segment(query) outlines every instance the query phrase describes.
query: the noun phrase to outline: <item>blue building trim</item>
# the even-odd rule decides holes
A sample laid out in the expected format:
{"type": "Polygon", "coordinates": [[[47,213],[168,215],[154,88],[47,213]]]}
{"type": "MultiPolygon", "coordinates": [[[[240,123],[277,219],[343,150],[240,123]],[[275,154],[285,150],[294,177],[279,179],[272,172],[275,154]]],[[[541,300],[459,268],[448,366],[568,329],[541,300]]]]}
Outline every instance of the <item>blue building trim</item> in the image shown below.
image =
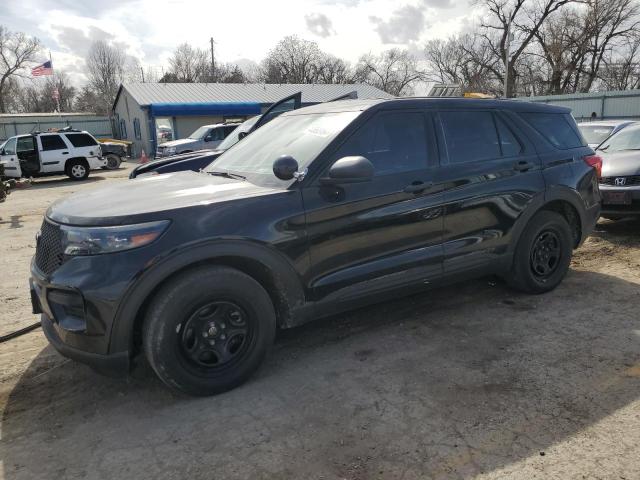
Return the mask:
{"type": "Polygon", "coordinates": [[[255,115],[261,113],[261,104],[254,102],[212,102],[210,103],[156,103],[149,105],[149,112],[151,117],[166,116],[213,115],[255,115]]]}

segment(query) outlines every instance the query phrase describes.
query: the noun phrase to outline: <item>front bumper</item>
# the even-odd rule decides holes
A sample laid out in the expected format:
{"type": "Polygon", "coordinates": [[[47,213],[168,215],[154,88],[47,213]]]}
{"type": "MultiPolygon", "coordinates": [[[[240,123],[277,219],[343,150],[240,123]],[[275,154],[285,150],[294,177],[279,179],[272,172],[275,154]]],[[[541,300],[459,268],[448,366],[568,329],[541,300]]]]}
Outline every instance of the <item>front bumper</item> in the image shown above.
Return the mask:
{"type": "Polygon", "coordinates": [[[41,316],[41,323],[44,334],[49,342],[59,353],[68,358],[88,365],[100,372],[111,375],[124,376],[129,372],[130,365],[128,352],[121,352],[113,354],[98,354],[81,350],[70,346],[64,343],[58,334],[53,321],[44,313],[41,316]]]}
{"type": "Polygon", "coordinates": [[[602,215],[640,215],[640,186],[618,186],[604,185],[600,184],[599,188],[602,194],[603,201],[602,206],[602,215]],[[613,203],[607,203],[607,197],[609,193],[614,193],[619,194],[629,199],[630,203],[623,204],[613,203]]]}

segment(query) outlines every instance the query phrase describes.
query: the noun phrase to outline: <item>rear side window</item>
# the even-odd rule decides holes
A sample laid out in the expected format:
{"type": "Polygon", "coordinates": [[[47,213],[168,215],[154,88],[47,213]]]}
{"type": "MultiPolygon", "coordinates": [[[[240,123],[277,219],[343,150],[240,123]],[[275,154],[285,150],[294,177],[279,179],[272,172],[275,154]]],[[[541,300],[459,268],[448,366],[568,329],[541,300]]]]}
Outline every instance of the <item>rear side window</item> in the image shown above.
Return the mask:
{"type": "Polygon", "coordinates": [[[559,113],[544,113],[524,112],[519,115],[541,134],[555,147],[561,149],[569,149],[584,146],[584,143],[570,123],[574,120],[568,120],[567,115],[559,113]]]}
{"type": "Polygon", "coordinates": [[[74,147],[83,147],[94,146],[98,143],[89,135],[81,133],[76,134],[65,134],[66,137],[71,143],[74,147]]]}
{"type": "Polygon", "coordinates": [[[413,171],[427,168],[428,163],[427,132],[424,114],[417,112],[410,112],[402,113],[390,112],[378,114],[368,121],[342,145],[336,154],[336,159],[348,156],[364,156],[373,164],[376,176],[413,171]]]}
{"type": "Polygon", "coordinates": [[[521,153],[523,149],[522,145],[510,129],[500,118],[496,116],[496,125],[498,132],[502,154],[503,157],[508,157],[517,156],[521,153]]]}
{"type": "Polygon", "coordinates": [[[66,149],[67,147],[62,138],[58,135],[44,135],[39,137],[42,144],[43,151],[57,150],[66,149]]]}
{"type": "Polygon", "coordinates": [[[457,163],[474,162],[501,157],[500,144],[492,112],[474,111],[446,111],[439,113],[444,133],[447,150],[450,163],[457,163]]]}

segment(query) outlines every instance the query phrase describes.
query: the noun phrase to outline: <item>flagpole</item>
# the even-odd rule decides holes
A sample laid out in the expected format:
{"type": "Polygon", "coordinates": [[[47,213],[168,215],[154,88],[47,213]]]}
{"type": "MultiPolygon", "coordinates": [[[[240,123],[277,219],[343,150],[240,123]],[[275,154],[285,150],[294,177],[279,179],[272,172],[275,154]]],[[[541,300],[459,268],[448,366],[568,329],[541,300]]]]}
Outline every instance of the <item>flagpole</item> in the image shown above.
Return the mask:
{"type": "MultiPolygon", "coordinates": [[[[58,87],[56,83],[55,77],[55,73],[53,69],[53,65],[51,52],[49,49],[49,55],[52,72],[54,89],[58,90],[58,87]]],[[[57,110],[62,120],[60,104],[60,95],[59,90],[56,96],[56,102],[57,110]]]]}

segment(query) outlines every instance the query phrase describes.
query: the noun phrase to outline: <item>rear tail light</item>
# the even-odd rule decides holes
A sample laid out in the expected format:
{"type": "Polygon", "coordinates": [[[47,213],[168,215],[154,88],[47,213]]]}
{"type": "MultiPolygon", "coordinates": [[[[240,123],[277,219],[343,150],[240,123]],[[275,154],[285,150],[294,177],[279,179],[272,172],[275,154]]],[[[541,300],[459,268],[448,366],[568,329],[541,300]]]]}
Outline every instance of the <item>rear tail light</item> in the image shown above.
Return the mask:
{"type": "Polygon", "coordinates": [[[589,155],[582,158],[588,165],[592,167],[596,170],[597,178],[601,179],[603,159],[598,155],[589,155]]]}

